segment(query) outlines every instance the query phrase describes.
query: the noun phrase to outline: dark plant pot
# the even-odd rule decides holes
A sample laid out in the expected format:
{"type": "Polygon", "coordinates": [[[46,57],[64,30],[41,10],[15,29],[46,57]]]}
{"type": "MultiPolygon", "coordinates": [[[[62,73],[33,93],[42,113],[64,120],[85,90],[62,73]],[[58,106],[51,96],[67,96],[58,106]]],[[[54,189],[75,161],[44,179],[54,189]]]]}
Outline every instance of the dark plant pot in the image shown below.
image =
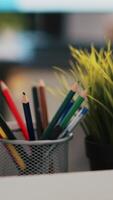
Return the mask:
{"type": "Polygon", "coordinates": [[[113,145],[109,144],[100,144],[100,143],[95,141],[90,137],[86,137],[85,140],[86,154],[89,160],[90,164],[91,171],[92,170],[102,170],[113,169],[113,145]]]}

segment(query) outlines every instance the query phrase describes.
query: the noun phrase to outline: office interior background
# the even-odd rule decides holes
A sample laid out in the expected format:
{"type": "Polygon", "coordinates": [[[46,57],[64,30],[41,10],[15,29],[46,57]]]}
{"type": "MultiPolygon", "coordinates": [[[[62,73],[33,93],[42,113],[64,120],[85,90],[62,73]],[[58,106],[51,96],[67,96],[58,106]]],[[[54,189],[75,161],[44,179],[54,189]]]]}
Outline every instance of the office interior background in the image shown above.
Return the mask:
{"type": "MultiPolygon", "coordinates": [[[[44,80],[47,86],[51,86],[53,87],[60,86],[54,74],[53,66],[57,66],[63,69],[67,70],[69,67],[69,61],[71,58],[69,47],[70,44],[78,48],[84,48],[90,50],[90,45],[94,44],[98,49],[105,46],[106,39],[113,40],[113,12],[105,12],[101,10],[97,12],[89,12],[86,10],[81,11],[83,8],[77,12],[76,7],[69,11],[65,10],[59,8],[55,10],[51,8],[50,11],[47,7],[41,7],[41,11],[38,7],[38,0],[37,3],[37,7],[33,7],[31,10],[30,7],[35,1],[28,1],[28,6],[26,1],[23,1],[24,9],[16,10],[15,5],[15,1],[8,1],[6,6],[6,1],[0,2],[1,6],[0,7],[0,79],[2,79],[6,82],[12,93],[18,108],[23,115],[21,100],[22,92],[25,91],[30,99],[32,111],[32,115],[34,116],[34,112],[33,107],[31,93],[31,88],[34,84],[36,85],[40,79],[44,80]]],[[[62,99],[58,96],[54,96],[47,91],[47,99],[49,114],[49,118],[50,120],[57,109],[62,99]]],[[[9,110],[1,95],[0,97],[0,111],[4,117],[8,121],[15,121],[9,110]]],[[[71,167],[71,170],[82,170],[82,166],[80,169],[77,161],[77,165],[73,164],[71,167]]],[[[74,156],[77,158],[81,149],[80,148],[76,154],[71,157],[73,163],[74,156]]],[[[82,140],[79,137],[78,140],[82,140]]],[[[75,144],[73,141],[73,147],[75,144]]],[[[83,170],[85,169],[83,166],[83,170]]]]}
{"type": "MultiPolygon", "coordinates": [[[[6,81],[8,85],[11,90],[20,110],[22,109],[20,105],[22,91],[26,91],[31,101],[31,86],[34,84],[38,84],[38,79],[44,79],[47,85],[51,86],[59,84],[54,75],[54,71],[53,67],[56,66],[66,69],[69,68],[69,61],[71,58],[69,47],[70,44],[78,48],[86,48],[90,49],[90,45],[93,44],[98,48],[105,46],[106,39],[113,39],[113,21],[112,23],[113,14],[101,13],[39,13],[35,12],[29,13],[11,13],[0,13],[0,78],[6,81]]],[[[54,97],[49,93],[47,92],[50,117],[51,118],[60,100],[59,97],[54,97]]],[[[5,109],[7,109],[2,100],[2,105],[0,108],[1,111],[7,120],[13,120],[13,119],[9,112],[4,112],[5,109]]]]}

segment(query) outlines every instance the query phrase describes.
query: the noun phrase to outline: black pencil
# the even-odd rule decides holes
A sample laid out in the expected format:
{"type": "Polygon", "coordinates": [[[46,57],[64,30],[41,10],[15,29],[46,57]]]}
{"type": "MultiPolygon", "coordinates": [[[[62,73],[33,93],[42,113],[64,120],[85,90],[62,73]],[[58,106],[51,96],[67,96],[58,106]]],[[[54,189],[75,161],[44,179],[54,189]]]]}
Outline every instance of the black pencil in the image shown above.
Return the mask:
{"type": "Polygon", "coordinates": [[[9,127],[6,123],[4,119],[0,113],[0,125],[4,131],[7,135],[7,138],[11,140],[16,140],[16,138],[9,127]]]}
{"type": "Polygon", "coordinates": [[[36,126],[37,132],[36,130],[37,135],[37,139],[41,139],[40,138],[42,135],[43,130],[42,125],[41,115],[40,110],[39,102],[37,88],[38,87],[34,86],[32,88],[32,94],[34,106],[35,118],[36,126]]]}
{"type": "MultiPolygon", "coordinates": [[[[12,131],[5,121],[2,115],[0,113],[0,128],[1,126],[6,135],[8,139],[12,140],[16,140],[17,139],[15,135],[14,135],[12,131]]],[[[27,154],[24,150],[22,146],[18,144],[19,145],[15,145],[15,147],[18,151],[18,153],[19,151],[21,155],[24,159],[25,156],[26,160],[28,158],[27,154]]]]}
{"type": "Polygon", "coordinates": [[[29,101],[25,93],[23,91],[23,96],[22,100],[24,112],[26,121],[27,128],[29,133],[30,140],[35,140],[35,137],[33,125],[31,113],[29,102],[29,101]]]}

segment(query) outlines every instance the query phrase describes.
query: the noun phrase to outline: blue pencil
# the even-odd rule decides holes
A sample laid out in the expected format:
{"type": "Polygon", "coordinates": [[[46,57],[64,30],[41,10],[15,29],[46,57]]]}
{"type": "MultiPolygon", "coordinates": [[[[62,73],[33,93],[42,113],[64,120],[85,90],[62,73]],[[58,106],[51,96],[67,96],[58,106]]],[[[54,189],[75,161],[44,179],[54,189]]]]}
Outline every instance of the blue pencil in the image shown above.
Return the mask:
{"type": "Polygon", "coordinates": [[[70,102],[68,103],[66,108],[65,109],[58,122],[58,124],[61,122],[68,112],[72,106],[74,102],[71,100],[72,101],[68,101],[70,102]]]}
{"type": "Polygon", "coordinates": [[[23,99],[22,100],[24,112],[26,121],[27,128],[29,133],[30,140],[35,140],[35,136],[34,131],[32,119],[30,107],[28,99],[25,93],[23,91],[23,99]]]}

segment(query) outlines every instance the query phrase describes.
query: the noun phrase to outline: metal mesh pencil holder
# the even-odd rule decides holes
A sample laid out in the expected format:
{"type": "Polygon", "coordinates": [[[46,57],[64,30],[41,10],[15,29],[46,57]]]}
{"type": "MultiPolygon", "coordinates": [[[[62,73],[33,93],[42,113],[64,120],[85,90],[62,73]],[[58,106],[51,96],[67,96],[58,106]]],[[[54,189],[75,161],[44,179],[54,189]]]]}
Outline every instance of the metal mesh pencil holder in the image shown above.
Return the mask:
{"type": "MultiPolygon", "coordinates": [[[[6,140],[0,139],[0,176],[24,175],[42,174],[67,172],[68,170],[68,150],[69,142],[72,138],[74,134],[70,133],[66,137],[61,139],[53,140],[27,141],[21,139],[15,140],[6,140]]],[[[19,139],[19,130],[17,130],[13,132],[19,139]]]]}

